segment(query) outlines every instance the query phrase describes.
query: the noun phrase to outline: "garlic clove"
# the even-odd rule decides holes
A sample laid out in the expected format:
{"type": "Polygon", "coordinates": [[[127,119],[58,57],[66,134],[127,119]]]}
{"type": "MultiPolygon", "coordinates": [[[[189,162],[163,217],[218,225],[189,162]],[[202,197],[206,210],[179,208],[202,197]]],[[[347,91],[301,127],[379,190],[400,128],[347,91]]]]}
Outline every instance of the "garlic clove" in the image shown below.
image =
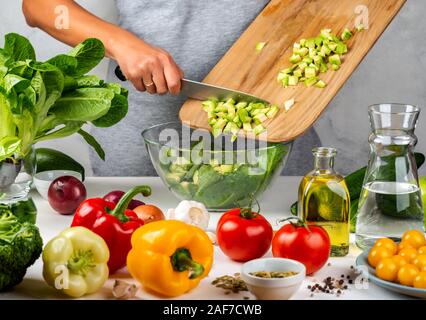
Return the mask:
{"type": "Polygon", "coordinates": [[[217,237],[215,233],[213,232],[207,231],[206,233],[209,238],[211,241],[213,245],[217,245],[217,237]]]}
{"type": "Polygon", "coordinates": [[[125,300],[126,299],[130,299],[134,298],[136,294],[138,289],[136,285],[128,283],[124,281],[120,280],[115,280],[112,291],[113,296],[117,299],[121,299],[125,300]]]}

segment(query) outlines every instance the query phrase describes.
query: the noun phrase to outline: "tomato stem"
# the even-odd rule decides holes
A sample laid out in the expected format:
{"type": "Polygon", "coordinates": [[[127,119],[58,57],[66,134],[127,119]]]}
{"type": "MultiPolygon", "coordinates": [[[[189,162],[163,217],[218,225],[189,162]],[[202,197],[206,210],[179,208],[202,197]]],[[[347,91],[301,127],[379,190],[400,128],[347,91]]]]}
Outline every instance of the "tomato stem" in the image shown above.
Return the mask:
{"type": "Polygon", "coordinates": [[[287,222],[287,221],[291,223],[293,226],[298,227],[305,227],[310,234],[311,232],[311,231],[307,223],[305,222],[301,219],[297,217],[287,217],[289,218],[282,219],[277,221],[277,225],[279,223],[287,222]],[[295,223],[290,220],[296,220],[296,222],[295,223]]]}
{"type": "Polygon", "coordinates": [[[240,208],[240,215],[241,217],[246,219],[250,219],[254,218],[259,215],[261,208],[260,209],[260,204],[253,194],[250,194],[250,201],[248,206],[243,208],[240,208]],[[252,207],[254,201],[257,205],[257,210],[255,211],[252,210],[252,207]]]}

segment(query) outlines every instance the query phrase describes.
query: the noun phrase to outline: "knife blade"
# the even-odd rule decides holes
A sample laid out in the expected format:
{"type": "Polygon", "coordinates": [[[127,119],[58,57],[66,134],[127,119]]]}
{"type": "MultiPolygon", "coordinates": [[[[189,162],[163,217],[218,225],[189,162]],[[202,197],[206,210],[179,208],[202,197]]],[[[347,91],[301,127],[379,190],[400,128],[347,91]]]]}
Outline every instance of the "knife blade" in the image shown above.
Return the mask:
{"type": "MultiPolygon", "coordinates": [[[[226,100],[231,98],[237,101],[252,102],[262,102],[268,104],[270,103],[262,99],[257,97],[240,91],[228,89],[223,87],[213,85],[199,82],[187,79],[182,79],[182,89],[180,94],[198,100],[206,100],[213,99],[226,100]]],[[[123,81],[127,80],[118,65],[115,69],[115,73],[118,78],[123,81]]]]}
{"type": "Polygon", "coordinates": [[[200,82],[195,81],[187,79],[182,79],[182,87],[181,94],[197,100],[207,100],[211,99],[226,100],[231,98],[237,101],[252,102],[262,102],[268,104],[268,102],[262,99],[252,95],[239,91],[229,89],[222,87],[200,82]]]}

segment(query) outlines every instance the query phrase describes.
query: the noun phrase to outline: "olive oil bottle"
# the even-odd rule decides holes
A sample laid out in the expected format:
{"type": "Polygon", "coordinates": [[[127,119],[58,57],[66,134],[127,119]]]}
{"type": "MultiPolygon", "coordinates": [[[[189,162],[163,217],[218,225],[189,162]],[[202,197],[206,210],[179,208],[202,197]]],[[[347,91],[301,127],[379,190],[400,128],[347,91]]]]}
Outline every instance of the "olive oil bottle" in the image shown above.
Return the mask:
{"type": "Polygon", "coordinates": [[[331,243],[331,256],[345,256],[349,250],[349,220],[350,198],[344,178],[334,170],[334,158],[336,154],[336,149],[321,147],[313,149],[314,161],[314,170],[304,176],[299,187],[298,202],[298,213],[300,218],[309,224],[314,224],[323,227],[329,235],[331,243]]]}

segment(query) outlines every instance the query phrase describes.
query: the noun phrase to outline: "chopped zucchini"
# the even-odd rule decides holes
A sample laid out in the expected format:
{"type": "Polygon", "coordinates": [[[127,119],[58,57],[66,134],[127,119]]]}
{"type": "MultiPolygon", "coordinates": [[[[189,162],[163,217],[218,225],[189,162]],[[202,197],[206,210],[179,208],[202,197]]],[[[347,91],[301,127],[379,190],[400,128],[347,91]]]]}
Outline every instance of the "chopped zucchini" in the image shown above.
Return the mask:
{"type": "MultiPolygon", "coordinates": [[[[277,78],[283,87],[294,86],[303,81],[308,86],[314,85],[319,88],[323,88],[327,85],[317,77],[319,73],[325,73],[330,69],[335,71],[339,69],[342,62],[342,57],[348,50],[346,42],[354,35],[348,28],[345,28],[340,36],[333,34],[331,29],[322,29],[320,33],[317,37],[306,39],[302,39],[298,42],[294,43],[293,48],[293,53],[289,60],[293,65],[280,71],[277,78]]],[[[356,27],[357,31],[363,30],[364,26],[360,25],[356,27]]]]}
{"type": "Polygon", "coordinates": [[[345,28],[342,33],[341,38],[344,41],[348,41],[352,36],[352,32],[347,28],[345,28]]]}
{"type": "Polygon", "coordinates": [[[256,44],[255,48],[257,52],[263,51],[261,50],[265,47],[266,43],[267,42],[260,42],[256,44]]]}
{"type": "Polygon", "coordinates": [[[324,88],[326,87],[326,83],[324,81],[320,80],[316,83],[315,82],[315,87],[320,88],[324,88]]]}

